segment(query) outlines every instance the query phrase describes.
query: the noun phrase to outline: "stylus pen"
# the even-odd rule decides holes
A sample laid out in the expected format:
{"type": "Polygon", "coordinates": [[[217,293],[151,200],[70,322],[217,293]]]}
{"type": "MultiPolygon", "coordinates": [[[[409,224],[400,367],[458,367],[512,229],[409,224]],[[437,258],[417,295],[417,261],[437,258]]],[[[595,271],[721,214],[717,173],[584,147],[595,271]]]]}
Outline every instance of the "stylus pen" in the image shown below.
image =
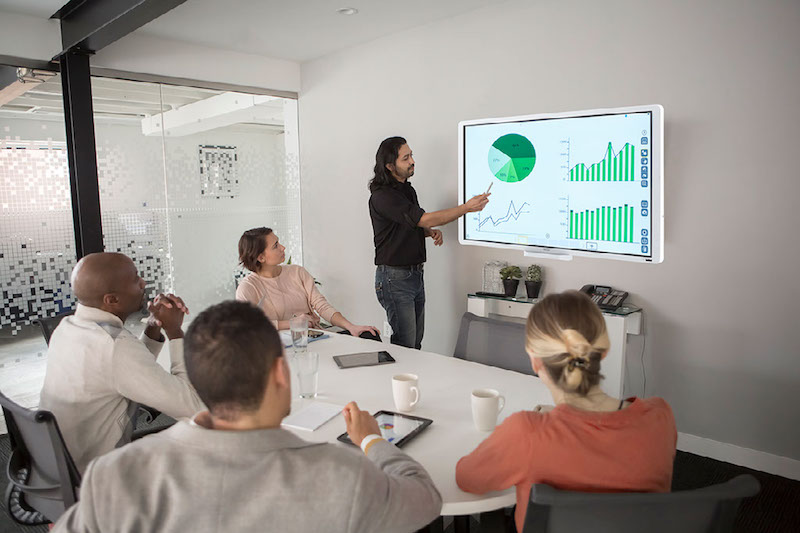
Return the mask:
{"type": "Polygon", "coordinates": [[[491,182],[489,186],[484,194],[489,194],[490,191],[492,187],[494,182],[491,182]]]}

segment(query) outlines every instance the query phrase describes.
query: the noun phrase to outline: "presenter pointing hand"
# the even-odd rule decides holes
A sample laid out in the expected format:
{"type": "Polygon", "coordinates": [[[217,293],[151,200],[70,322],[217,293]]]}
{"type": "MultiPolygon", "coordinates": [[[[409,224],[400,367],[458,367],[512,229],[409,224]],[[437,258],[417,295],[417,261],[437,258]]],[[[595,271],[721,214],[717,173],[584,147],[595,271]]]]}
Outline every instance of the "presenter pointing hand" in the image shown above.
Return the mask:
{"type": "Polygon", "coordinates": [[[386,311],[388,321],[393,331],[391,343],[419,349],[423,338],[425,297],[423,273],[423,266],[426,260],[425,237],[432,237],[435,246],[441,246],[443,242],[442,232],[435,228],[451,222],[469,212],[481,211],[488,203],[489,192],[475,196],[465,203],[448,209],[427,213],[420,207],[416,192],[408,180],[414,175],[415,163],[411,149],[402,137],[392,137],[384,140],[378,148],[373,178],[368,185],[371,192],[369,207],[374,235],[376,274],[375,285],[377,298],[386,311]]]}
{"type": "Polygon", "coordinates": [[[474,196],[463,205],[467,212],[471,212],[482,211],[488,203],[488,198],[492,193],[487,192],[482,194],[474,196]]]}

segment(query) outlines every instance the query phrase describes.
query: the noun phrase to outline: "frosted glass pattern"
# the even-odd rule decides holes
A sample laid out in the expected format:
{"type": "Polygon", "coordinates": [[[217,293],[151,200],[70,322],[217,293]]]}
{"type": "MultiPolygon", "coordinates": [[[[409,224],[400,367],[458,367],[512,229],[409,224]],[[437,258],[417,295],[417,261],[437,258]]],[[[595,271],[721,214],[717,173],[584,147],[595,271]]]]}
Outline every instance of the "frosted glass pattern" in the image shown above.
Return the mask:
{"type": "Polygon", "coordinates": [[[6,137],[0,139],[0,286],[2,290],[2,309],[0,313],[0,328],[7,329],[14,335],[36,318],[56,315],[73,307],[74,300],[69,287],[69,276],[75,261],[74,241],[66,148],[63,141],[41,137],[52,133],[52,129],[63,127],[58,123],[44,123],[33,129],[26,121],[5,120],[6,137]],[[21,135],[10,136],[12,129],[21,135]]]}

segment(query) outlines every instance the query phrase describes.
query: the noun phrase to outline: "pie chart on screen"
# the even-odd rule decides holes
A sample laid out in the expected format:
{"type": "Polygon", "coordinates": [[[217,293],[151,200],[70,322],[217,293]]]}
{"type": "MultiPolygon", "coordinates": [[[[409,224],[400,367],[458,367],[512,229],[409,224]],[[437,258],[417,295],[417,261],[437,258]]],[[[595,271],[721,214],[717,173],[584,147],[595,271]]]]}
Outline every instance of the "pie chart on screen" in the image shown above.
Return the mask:
{"type": "Polygon", "coordinates": [[[522,181],[532,172],[536,159],[536,153],[533,145],[529,139],[519,134],[507,134],[498,138],[489,149],[488,162],[490,170],[499,180],[510,183],[522,181]]]}

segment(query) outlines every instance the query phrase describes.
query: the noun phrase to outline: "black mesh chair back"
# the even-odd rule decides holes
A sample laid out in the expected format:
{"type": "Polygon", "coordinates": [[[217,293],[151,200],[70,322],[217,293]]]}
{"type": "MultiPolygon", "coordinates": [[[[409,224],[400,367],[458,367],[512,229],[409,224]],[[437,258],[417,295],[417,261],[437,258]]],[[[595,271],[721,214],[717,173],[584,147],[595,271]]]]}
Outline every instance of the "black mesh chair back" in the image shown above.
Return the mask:
{"type": "Polygon", "coordinates": [[[538,484],[533,486],[522,533],[572,533],[578,531],[590,531],[594,533],[719,533],[732,531],[735,517],[742,499],[756,495],[761,487],[753,475],[745,474],[719,484],[698,489],[668,493],[587,493],[558,490],[548,485],[538,484]]]}
{"type": "Polygon", "coordinates": [[[71,310],[56,316],[52,317],[39,318],[33,322],[38,323],[41,328],[43,336],[48,346],[53,332],[63,318],[74,314],[74,310],[71,310]]]}
{"type": "Polygon", "coordinates": [[[535,375],[531,365],[530,359],[525,350],[525,325],[520,323],[483,317],[467,312],[462,317],[459,333],[454,353],[454,357],[531,375],[535,375]]]}
{"type": "Polygon", "coordinates": [[[42,410],[30,410],[18,405],[0,392],[0,402],[8,429],[11,448],[11,453],[7,467],[8,487],[6,494],[7,508],[14,519],[21,523],[28,524],[55,522],[77,499],[81,477],[67,449],[55,418],[51,412],[42,410]]]}

